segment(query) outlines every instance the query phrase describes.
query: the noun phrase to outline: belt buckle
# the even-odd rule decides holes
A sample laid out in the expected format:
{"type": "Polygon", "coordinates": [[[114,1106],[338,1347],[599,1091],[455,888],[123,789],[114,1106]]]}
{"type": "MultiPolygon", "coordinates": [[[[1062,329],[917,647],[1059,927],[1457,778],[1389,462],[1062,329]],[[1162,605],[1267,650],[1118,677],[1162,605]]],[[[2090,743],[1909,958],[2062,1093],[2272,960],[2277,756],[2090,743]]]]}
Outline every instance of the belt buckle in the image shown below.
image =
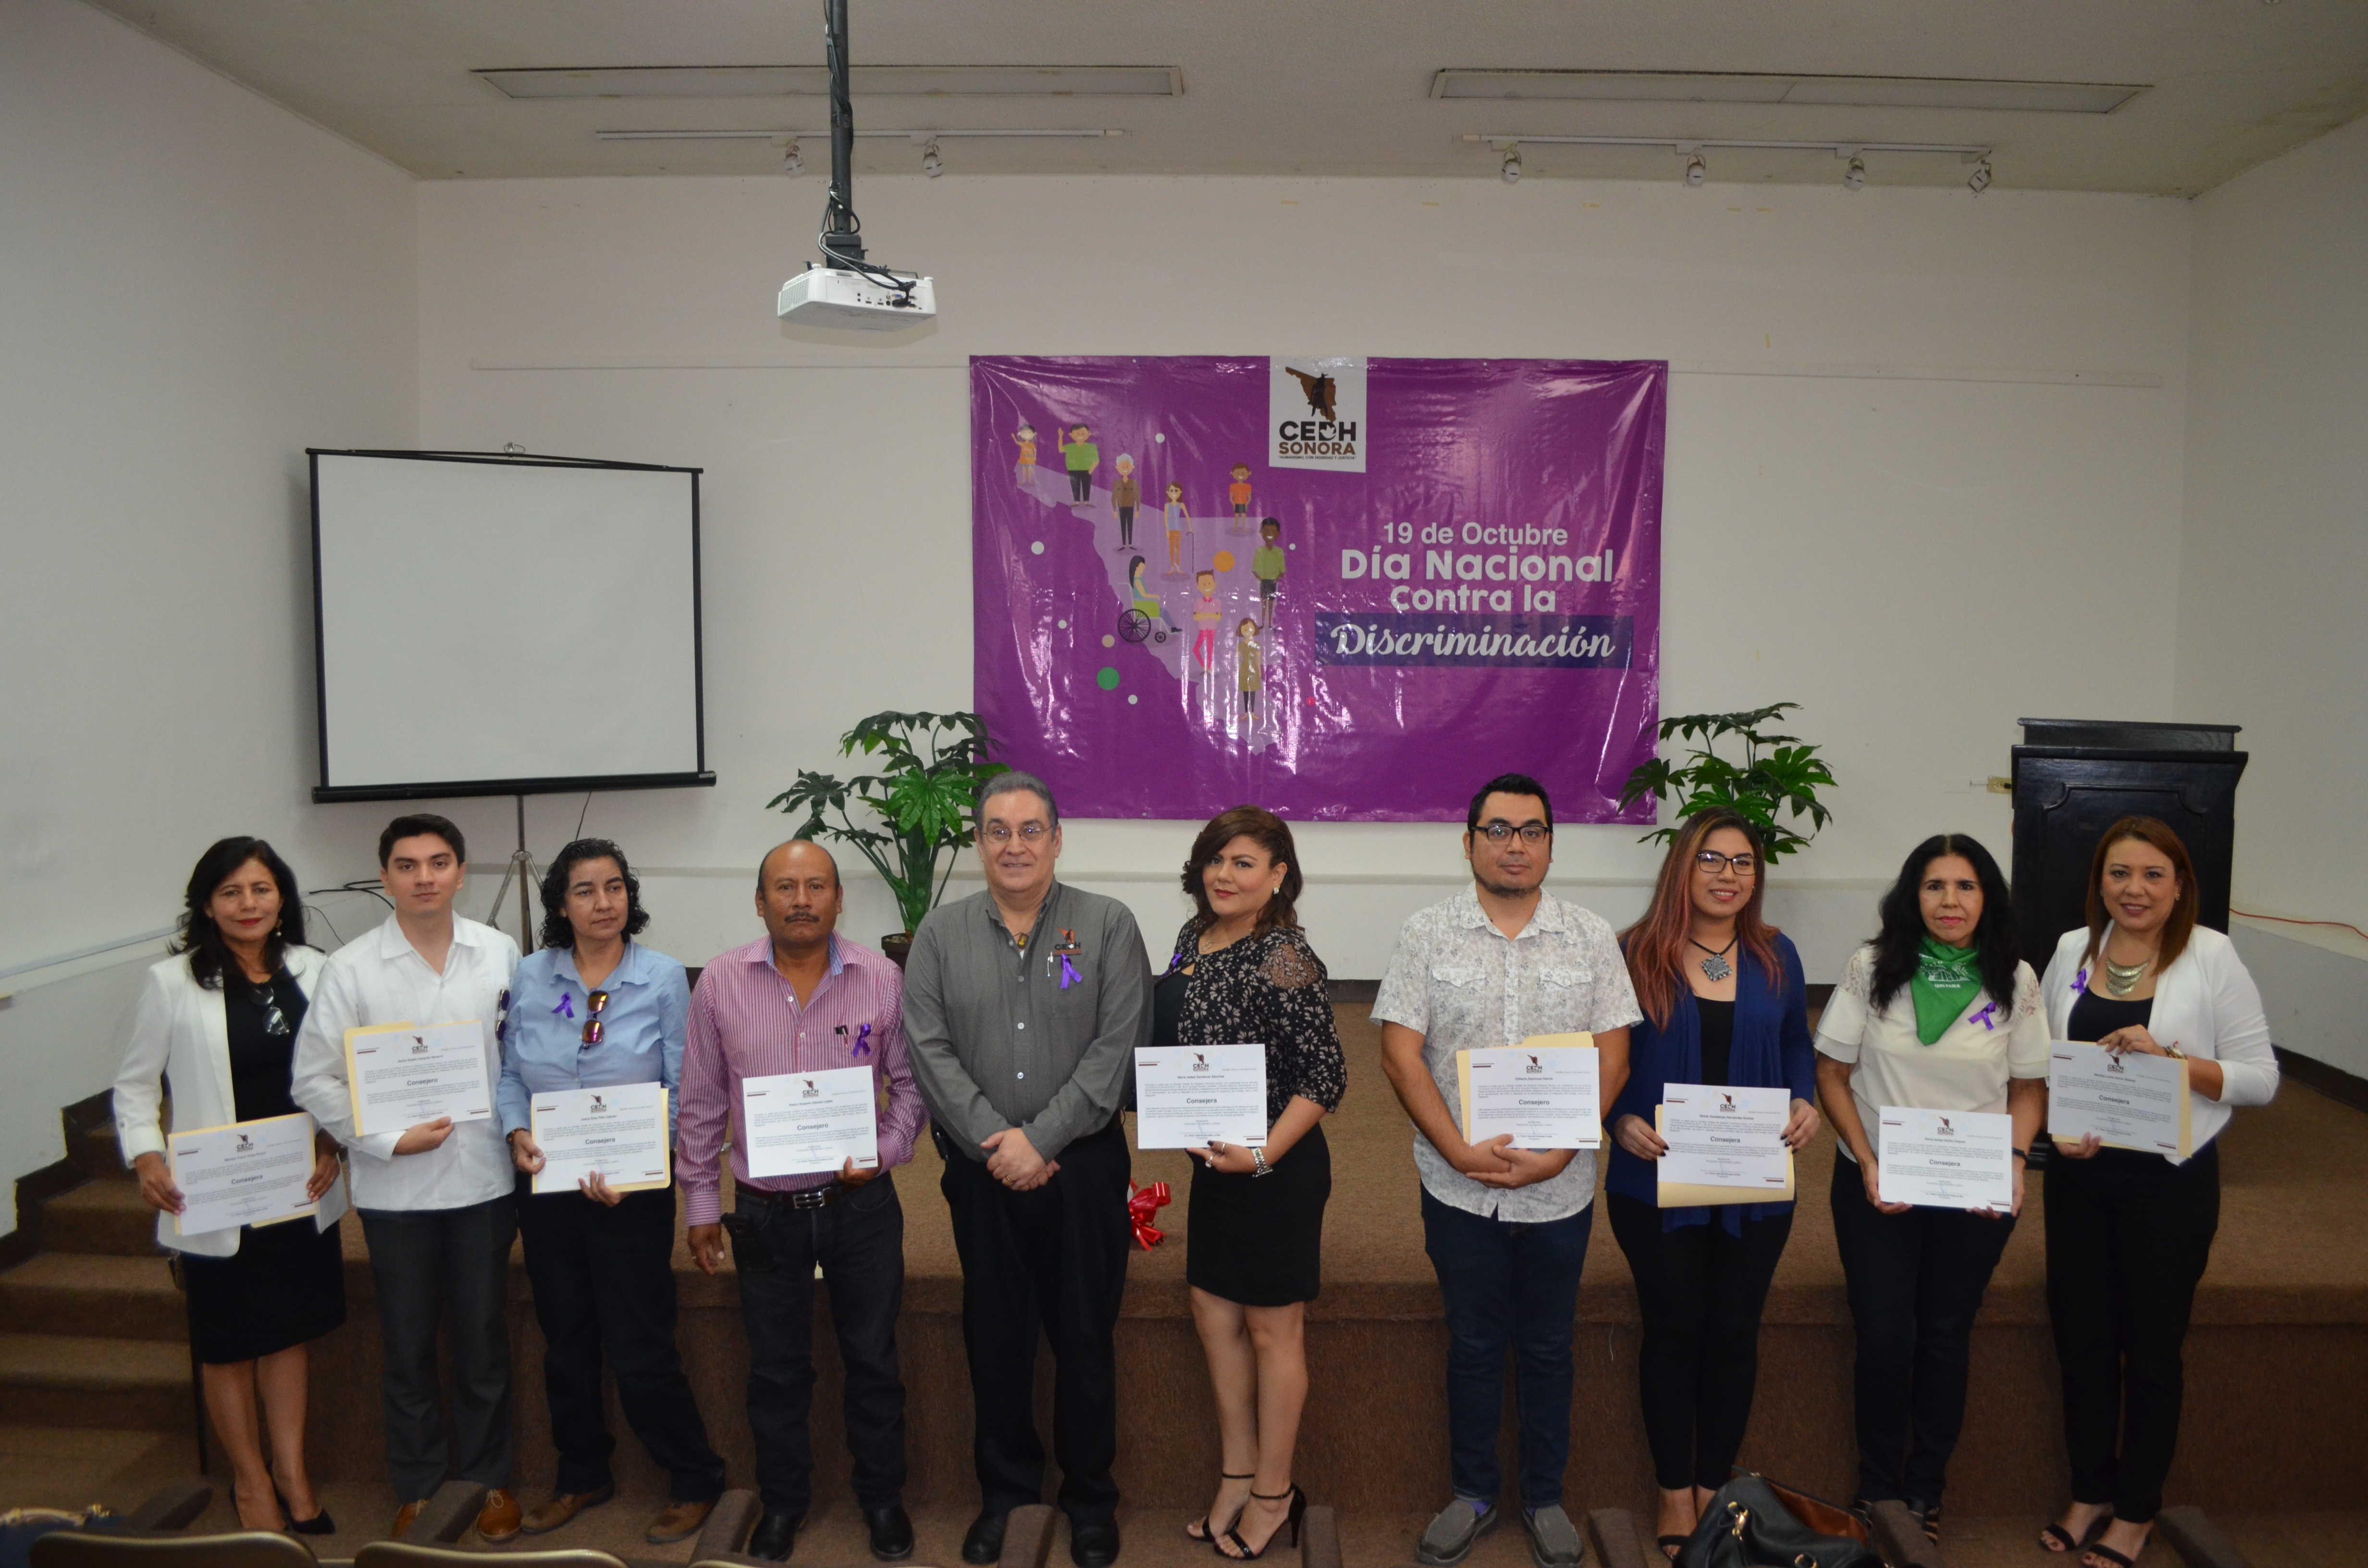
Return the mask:
{"type": "Polygon", "coordinates": [[[827,1187],[792,1192],[787,1195],[789,1205],[793,1210],[814,1210],[828,1205],[831,1189],[827,1187]]]}

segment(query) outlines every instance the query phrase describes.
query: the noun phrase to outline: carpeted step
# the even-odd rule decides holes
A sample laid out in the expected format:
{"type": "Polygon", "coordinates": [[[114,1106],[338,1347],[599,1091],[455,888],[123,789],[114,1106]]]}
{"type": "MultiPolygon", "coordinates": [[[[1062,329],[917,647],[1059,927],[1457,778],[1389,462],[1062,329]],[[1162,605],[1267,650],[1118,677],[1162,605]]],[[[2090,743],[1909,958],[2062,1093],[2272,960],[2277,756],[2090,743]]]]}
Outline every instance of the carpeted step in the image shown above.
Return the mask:
{"type": "MultiPolygon", "coordinates": [[[[134,1174],[123,1160],[115,1123],[109,1117],[88,1128],[83,1135],[82,1146],[69,1154],[73,1163],[97,1178],[112,1181],[135,1179],[134,1174]]],[[[165,1125],[170,1126],[168,1106],[165,1125]]]]}
{"type": "Polygon", "coordinates": [[[188,1346],[156,1340],[134,1340],[0,1333],[0,1423],[142,1430],[178,1430],[188,1424],[193,1407],[188,1346]]]}
{"type": "Polygon", "coordinates": [[[22,1334],[65,1334],[158,1341],[187,1341],[187,1318],[181,1297],[164,1258],[44,1252],[0,1275],[0,1331],[22,1334]]]}
{"type": "Polygon", "coordinates": [[[43,1208],[42,1234],[44,1251],[66,1254],[101,1254],[125,1256],[154,1257],[157,1252],[154,1211],[142,1199],[136,1183],[99,1179],[47,1200],[43,1208]]]}

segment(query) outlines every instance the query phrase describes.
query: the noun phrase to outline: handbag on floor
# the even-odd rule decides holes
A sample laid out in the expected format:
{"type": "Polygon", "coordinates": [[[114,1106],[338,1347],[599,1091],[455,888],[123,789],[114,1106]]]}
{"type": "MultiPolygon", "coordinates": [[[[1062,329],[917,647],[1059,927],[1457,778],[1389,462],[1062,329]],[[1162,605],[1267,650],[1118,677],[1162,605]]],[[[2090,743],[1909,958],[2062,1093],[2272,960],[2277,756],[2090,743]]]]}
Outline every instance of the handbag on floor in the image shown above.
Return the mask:
{"type": "Polygon", "coordinates": [[[1678,1553],[1675,1568],[1882,1568],[1881,1559],[1862,1539],[1812,1528],[1787,1505],[1788,1496],[1820,1523],[1838,1526],[1850,1517],[1803,1494],[1790,1493],[1757,1474],[1736,1475],[1715,1494],[1693,1533],[1678,1553]]]}

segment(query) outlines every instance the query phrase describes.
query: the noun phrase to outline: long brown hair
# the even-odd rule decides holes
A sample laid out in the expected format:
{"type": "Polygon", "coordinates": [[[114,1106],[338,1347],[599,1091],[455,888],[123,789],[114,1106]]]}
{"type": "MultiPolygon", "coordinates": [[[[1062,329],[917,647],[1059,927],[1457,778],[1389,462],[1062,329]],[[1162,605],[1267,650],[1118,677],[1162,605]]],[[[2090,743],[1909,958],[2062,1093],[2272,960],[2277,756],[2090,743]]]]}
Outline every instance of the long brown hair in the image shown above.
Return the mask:
{"type": "Polygon", "coordinates": [[[2166,823],[2149,816],[2131,815],[2115,822],[2101,837],[2093,856],[2087,884],[2086,908],[2089,939],[2082,960],[2084,966],[2096,961],[2110,918],[2102,895],[2102,882],[2111,849],[2118,843],[2135,840],[2148,844],[2169,858],[2180,881],[2180,893],[2162,929],[2156,972],[2168,969],[2182,953],[2200,915],[2200,889],[2190,855],[2176,832],[2166,823]]]}
{"type": "Polygon", "coordinates": [[[1273,929],[1298,929],[1294,903],[1304,883],[1291,831],[1281,818],[1262,807],[1246,804],[1225,811],[1211,820],[1196,836],[1181,874],[1183,889],[1195,903],[1201,928],[1206,930],[1217,919],[1203,885],[1202,871],[1236,837],[1245,835],[1259,845],[1272,860],[1286,867],[1281,884],[1258,913],[1252,935],[1262,935],[1273,929]]]}
{"type": "Polygon", "coordinates": [[[1657,878],[1651,903],[1639,920],[1620,935],[1637,1001],[1657,1028],[1666,1028],[1680,994],[1688,989],[1681,971],[1691,938],[1691,880],[1695,857],[1712,834],[1731,827],[1745,835],[1759,867],[1749,895],[1736,916],[1736,929],[1744,949],[1758,965],[1780,993],[1785,981],[1775,946],[1777,929],[1765,923],[1762,912],[1768,869],[1763,839],[1756,824],[1740,813],[1726,808],[1710,808],[1680,822],[1657,878]]]}

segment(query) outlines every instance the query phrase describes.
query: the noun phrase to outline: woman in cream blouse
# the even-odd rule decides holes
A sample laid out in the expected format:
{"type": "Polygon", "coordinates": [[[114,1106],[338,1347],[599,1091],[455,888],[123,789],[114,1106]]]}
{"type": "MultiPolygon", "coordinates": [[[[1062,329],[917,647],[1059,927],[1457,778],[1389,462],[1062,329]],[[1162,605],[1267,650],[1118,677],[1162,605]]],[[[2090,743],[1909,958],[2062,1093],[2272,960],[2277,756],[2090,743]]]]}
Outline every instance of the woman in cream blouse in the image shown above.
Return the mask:
{"type": "Polygon", "coordinates": [[[2091,861],[2085,926],[2064,934],[2041,984],[2051,1039],[2098,1043],[2119,1053],[2186,1058],[2192,1153],[2185,1160],[2134,1150],[2058,1141],[2047,1187],[2046,1232],[2050,1314],[2062,1373],[2072,1503],[2040,1540],[2055,1552],[2080,1551],[2087,1568],[2127,1568],[2147,1542],[2176,1442],[2183,1387],[2182,1346],[2195,1290],[2207,1263],[2220,1212],[2217,1138],[2237,1105],[2266,1105],[2275,1094],[2280,1077],[2259,992],[2226,936],[2196,924],[2201,894],[2188,853],[2173,830],[2155,818],[2126,817],[2107,830],[2091,861]]]}
{"type": "Polygon", "coordinates": [[[1964,835],[1943,835],[1917,846],[1881,904],[1881,934],[1853,956],[1822,1016],[1816,1039],[1819,1096],[1840,1143],[1829,1199],[1856,1332],[1855,1404],[1861,1502],[1903,1501],[1937,1540],[1946,1465],[1963,1426],[1972,1324],[2021,1209],[2028,1149],[2044,1122],[2050,1043],[2034,974],[2020,959],[2007,882],[1987,848],[1964,835]],[[1884,1203],[1879,1197],[1878,1108],[1884,1107],[2010,1114],[2015,1152],[2012,1209],[2005,1213],[1884,1203]]]}

